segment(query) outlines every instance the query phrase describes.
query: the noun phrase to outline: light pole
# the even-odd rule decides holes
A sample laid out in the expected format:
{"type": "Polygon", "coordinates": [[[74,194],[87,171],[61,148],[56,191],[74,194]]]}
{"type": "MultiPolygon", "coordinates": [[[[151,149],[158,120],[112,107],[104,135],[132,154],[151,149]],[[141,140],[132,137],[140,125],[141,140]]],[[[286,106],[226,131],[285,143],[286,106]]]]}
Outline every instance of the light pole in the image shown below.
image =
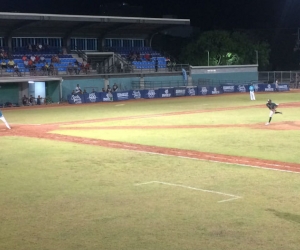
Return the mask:
{"type": "Polygon", "coordinates": [[[255,50],[256,54],[256,63],[258,66],[258,52],[259,51],[255,50]]]}
{"type": "Polygon", "coordinates": [[[207,49],[206,51],[208,54],[208,67],[210,63],[209,62],[209,51],[207,49]]]}

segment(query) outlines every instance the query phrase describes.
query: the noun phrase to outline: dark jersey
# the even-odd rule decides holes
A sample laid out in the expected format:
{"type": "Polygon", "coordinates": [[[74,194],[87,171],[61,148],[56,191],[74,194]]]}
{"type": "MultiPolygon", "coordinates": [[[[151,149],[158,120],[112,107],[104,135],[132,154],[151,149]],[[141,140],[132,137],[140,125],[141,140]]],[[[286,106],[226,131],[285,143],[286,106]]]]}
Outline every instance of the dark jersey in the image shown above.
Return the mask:
{"type": "Polygon", "coordinates": [[[275,103],[267,103],[266,106],[271,110],[276,109],[278,105],[275,103]]]}

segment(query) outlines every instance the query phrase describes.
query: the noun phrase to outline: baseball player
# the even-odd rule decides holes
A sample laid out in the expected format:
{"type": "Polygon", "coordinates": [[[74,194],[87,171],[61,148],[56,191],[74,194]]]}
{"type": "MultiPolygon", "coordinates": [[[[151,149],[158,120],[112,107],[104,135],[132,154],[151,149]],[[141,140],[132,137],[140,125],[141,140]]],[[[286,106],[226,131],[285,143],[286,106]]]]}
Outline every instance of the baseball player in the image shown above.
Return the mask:
{"type": "Polygon", "coordinates": [[[270,112],[269,118],[269,122],[268,122],[264,125],[269,125],[272,119],[272,117],[274,113],[277,114],[282,114],[282,112],[280,112],[276,111],[276,109],[279,105],[280,104],[272,103],[272,100],[270,99],[268,99],[268,103],[267,101],[266,106],[269,108],[270,112]]]}
{"type": "Polygon", "coordinates": [[[254,86],[252,85],[251,84],[249,88],[250,94],[250,100],[255,100],[254,86]]]}
{"type": "Polygon", "coordinates": [[[12,129],[11,128],[7,122],[4,116],[3,115],[2,111],[0,109],[0,120],[2,120],[5,124],[8,129],[12,129]]]}

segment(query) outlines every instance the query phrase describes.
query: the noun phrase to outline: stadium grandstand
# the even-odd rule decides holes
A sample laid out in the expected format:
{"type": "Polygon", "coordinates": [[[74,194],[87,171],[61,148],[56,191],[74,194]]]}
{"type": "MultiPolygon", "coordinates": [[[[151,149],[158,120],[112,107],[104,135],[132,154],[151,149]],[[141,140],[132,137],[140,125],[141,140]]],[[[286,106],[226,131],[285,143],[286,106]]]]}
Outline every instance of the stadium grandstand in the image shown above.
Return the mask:
{"type": "MultiPolygon", "coordinates": [[[[84,73],[88,73],[92,72],[97,73],[134,72],[135,69],[155,69],[155,62],[154,57],[158,59],[158,68],[166,68],[166,61],[163,55],[152,49],[150,45],[153,35],[173,27],[190,25],[190,21],[186,19],[146,18],[126,17],[94,16],[57,15],[49,14],[15,13],[0,13],[0,46],[2,51],[6,55],[1,57],[7,64],[11,58],[18,67],[19,75],[51,75],[84,73]],[[46,63],[53,64],[54,68],[50,71],[44,67],[46,63]],[[30,61],[33,57],[38,57],[38,61],[33,61],[33,66],[30,61]],[[30,65],[24,64],[25,57],[29,60],[30,65]]],[[[12,65],[8,64],[7,68],[2,67],[2,75],[5,73],[16,73],[12,65]]]]}
{"type": "Polygon", "coordinates": [[[175,29],[182,30],[191,28],[189,19],[98,16],[66,15],[23,13],[0,13],[0,106],[20,106],[23,96],[43,97],[44,102],[54,102],[59,103],[67,100],[69,96],[78,84],[88,93],[101,92],[109,86],[118,85],[118,91],[127,91],[179,87],[186,88],[190,86],[219,86],[221,81],[239,84],[243,82],[258,79],[257,65],[229,66],[194,66],[170,61],[163,51],[157,51],[152,45],[155,36],[159,34],[165,34],[175,29]]]}

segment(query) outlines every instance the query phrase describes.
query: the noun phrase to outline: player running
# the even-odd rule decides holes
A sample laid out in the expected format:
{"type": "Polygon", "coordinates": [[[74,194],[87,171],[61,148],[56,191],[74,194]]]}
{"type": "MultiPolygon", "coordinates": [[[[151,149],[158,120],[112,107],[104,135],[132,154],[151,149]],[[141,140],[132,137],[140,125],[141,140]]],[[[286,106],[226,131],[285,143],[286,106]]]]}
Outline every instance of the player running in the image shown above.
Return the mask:
{"type": "Polygon", "coordinates": [[[268,103],[267,101],[266,106],[268,107],[270,111],[269,118],[269,122],[268,122],[264,125],[269,125],[272,119],[272,117],[274,113],[277,114],[282,114],[282,112],[280,112],[276,111],[276,109],[279,105],[280,104],[272,103],[272,100],[270,99],[268,99],[268,103]]]}
{"type": "Polygon", "coordinates": [[[3,115],[2,111],[0,109],[0,120],[2,120],[5,124],[8,129],[12,129],[11,128],[7,122],[4,116],[3,115]]]}

